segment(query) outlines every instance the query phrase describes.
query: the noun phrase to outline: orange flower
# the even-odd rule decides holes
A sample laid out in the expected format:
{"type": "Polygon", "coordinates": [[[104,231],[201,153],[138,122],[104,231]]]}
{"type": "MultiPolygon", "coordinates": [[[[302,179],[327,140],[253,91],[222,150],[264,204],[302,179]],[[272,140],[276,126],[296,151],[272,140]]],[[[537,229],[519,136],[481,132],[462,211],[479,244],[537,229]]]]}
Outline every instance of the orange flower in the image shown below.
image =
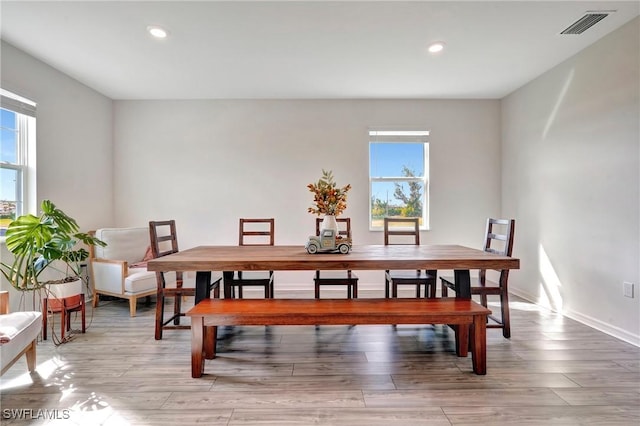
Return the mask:
{"type": "Polygon", "coordinates": [[[341,188],[337,187],[331,171],[326,171],[322,169],[322,176],[317,183],[308,184],[307,187],[314,195],[314,200],[315,206],[308,208],[308,212],[316,215],[325,214],[339,216],[346,208],[347,193],[351,188],[350,183],[341,188]]]}

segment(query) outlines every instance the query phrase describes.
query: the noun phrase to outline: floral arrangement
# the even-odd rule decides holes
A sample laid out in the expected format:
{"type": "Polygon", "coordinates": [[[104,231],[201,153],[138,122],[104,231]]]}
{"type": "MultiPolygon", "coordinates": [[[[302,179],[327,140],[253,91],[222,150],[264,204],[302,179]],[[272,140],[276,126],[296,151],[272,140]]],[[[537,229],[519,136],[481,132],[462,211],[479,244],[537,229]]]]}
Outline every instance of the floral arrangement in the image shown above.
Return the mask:
{"type": "Polygon", "coordinates": [[[337,187],[332,172],[322,169],[322,176],[317,183],[312,183],[306,186],[314,195],[314,202],[315,206],[307,208],[309,213],[320,215],[321,214],[338,216],[346,209],[347,193],[351,188],[351,184],[341,187],[337,187]]]}

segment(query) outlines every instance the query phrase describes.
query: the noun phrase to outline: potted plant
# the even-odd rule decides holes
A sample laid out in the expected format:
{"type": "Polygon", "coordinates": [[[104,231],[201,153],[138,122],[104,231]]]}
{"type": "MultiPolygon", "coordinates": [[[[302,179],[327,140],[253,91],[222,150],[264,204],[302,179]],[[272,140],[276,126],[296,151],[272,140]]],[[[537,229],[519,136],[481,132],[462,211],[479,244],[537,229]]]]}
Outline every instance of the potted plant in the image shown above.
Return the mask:
{"type": "Polygon", "coordinates": [[[81,270],[82,264],[88,257],[90,253],[81,245],[92,246],[106,246],[104,242],[86,233],[79,232],[79,227],[76,221],[59,209],[50,200],[43,200],[41,207],[42,212],[39,217],[29,214],[20,216],[10,223],[6,233],[6,247],[14,255],[13,263],[0,263],[3,275],[15,289],[24,292],[38,290],[54,284],[60,284],[82,280],[81,270]],[[43,281],[38,278],[46,269],[52,269],[57,271],[63,278],[43,281]]]}
{"type": "Polygon", "coordinates": [[[314,214],[319,215],[324,214],[324,219],[322,223],[321,229],[332,229],[336,232],[338,228],[335,218],[343,212],[347,206],[347,193],[351,188],[350,183],[340,188],[336,183],[333,176],[332,171],[326,171],[322,169],[322,176],[317,183],[311,183],[306,186],[314,195],[314,206],[308,208],[308,212],[314,214]]]}

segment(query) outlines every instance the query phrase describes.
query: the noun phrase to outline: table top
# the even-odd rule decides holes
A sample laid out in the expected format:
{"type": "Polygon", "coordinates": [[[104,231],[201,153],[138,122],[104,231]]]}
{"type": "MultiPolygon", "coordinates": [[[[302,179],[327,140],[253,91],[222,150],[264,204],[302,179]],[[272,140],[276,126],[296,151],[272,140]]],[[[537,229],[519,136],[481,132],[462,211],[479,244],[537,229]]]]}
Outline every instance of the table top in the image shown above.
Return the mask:
{"type": "Polygon", "coordinates": [[[451,269],[463,270],[470,269],[519,269],[519,259],[485,252],[481,250],[455,245],[354,245],[349,254],[329,253],[308,254],[302,245],[277,245],[275,246],[200,246],[149,261],[147,267],[149,271],[185,271],[288,270],[371,270],[404,269],[442,270],[451,269]]]}

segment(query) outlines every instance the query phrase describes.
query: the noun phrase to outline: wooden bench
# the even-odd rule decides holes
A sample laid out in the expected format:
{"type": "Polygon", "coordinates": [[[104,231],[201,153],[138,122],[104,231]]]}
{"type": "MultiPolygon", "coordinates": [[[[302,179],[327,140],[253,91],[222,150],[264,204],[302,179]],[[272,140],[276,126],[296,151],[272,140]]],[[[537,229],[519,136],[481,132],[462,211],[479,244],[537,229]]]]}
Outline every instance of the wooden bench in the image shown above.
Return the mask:
{"type": "Polygon", "coordinates": [[[486,320],[491,311],[472,300],[443,298],[439,299],[209,299],[203,300],[185,314],[191,318],[192,344],[192,377],[196,378],[201,377],[204,371],[204,359],[214,359],[218,326],[243,325],[352,325],[413,324],[448,324],[453,326],[456,331],[456,349],[458,356],[467,356],[469,342],[472,354],[473,370],[476,374],[482,375],[486,374],[486,320]]]}

